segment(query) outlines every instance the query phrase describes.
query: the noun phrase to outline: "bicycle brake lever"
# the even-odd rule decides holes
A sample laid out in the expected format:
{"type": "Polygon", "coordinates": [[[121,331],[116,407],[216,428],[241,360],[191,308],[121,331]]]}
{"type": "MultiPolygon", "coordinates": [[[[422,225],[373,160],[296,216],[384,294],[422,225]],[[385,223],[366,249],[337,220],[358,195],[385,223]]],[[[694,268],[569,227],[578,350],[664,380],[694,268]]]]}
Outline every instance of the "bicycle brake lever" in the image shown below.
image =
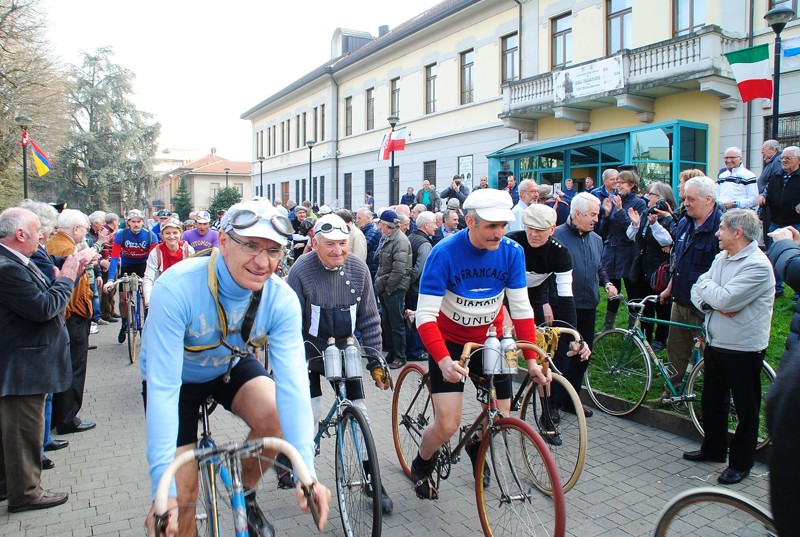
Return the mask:
{"type": "Polygon", "coordinates": [[[316,527],[319,529],[319,511],[314,494],[314,482],[310,486],[302,485],[302,489],[310,510],[313,519],[316,527]]]}

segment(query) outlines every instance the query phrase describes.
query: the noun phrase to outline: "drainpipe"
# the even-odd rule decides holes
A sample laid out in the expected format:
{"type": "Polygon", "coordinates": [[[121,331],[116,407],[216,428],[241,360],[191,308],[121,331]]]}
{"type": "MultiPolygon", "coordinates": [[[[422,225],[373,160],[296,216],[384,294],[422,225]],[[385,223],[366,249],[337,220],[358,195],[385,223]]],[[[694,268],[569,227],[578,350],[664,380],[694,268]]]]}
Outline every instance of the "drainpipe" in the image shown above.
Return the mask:
{"type": "MultiPolygon", "coordinates": [[[[744,154],[746,155],[745,165],[748,169],[752,169],[749,161],[752,139],[751,131],[752,129],[752,101],[747,103],[746,114],[746,129],[744,154]]],[[[752,47],[754,40],[753,36],[754,30],[754,4],[755,0],[750,0],[749,11],[748,47],[752,47]]],[[[772,103],[773,107],[776,103],[772,103]]],[[[763,160],[762,162],[762,169],[763,167],[763,160]]]]}
{"type": "MultiPolygon", "coordinates": [[[[522,4],[521,0],[513,0],[518,6],[518,50],[520,62],[520,79],[522,78],[523,64],[524,55],[523,54],[523,40],[522,36],[523,30],[523,19],[522,4]]],[[[516,143],[521,143],[521,131],[518,130],[518,142],[516,143]]]]}

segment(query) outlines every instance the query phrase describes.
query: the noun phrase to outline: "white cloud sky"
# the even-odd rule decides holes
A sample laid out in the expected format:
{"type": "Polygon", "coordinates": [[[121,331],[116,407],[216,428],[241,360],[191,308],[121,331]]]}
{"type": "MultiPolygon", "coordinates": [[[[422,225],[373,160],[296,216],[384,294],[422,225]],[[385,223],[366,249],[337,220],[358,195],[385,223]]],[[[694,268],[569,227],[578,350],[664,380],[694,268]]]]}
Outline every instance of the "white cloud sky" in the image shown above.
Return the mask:
{"type": "Polygon", "coordinates": [[[195,149],[206,155],[215,146],[219,155],[234,160],[251,160],[249,123],[238,118],[242,113],[329,59],[331,37],[337,27],[366,31],[377,37],[379,26],[385,24],[393,28],[436,4],[438,0],[405,0],[401,2],[376,2],[372,0],[314,0],[279,2],[272,0],[140,0],[136,2],[100,0],[42,0],[42,10],[50,21],[47,34],[56,54],[69,63],[79,63],[81,51],[92,52],[99,47],[112,46],[115,53],[115,62],[128,68],[136,74],[134,99],[140,109],[152,113],[163,126],[159,148],[195,149]]]}

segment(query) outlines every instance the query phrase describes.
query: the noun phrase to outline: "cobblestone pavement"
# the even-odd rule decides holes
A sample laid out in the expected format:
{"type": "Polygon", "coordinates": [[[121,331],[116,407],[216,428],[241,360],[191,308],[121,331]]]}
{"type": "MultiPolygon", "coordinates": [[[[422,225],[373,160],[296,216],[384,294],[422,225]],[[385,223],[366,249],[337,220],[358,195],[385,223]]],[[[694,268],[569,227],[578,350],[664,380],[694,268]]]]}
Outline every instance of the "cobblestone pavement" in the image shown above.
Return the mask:
{"type": "MultiPolygon", "coordinates": [[[[143,520],[150,505],[150,488],[145,457],[144,430],[139,366],[129,364],[126,348],[116,342],[118,324],[100,328],[102,332],[91,339],[99,348],[90,352],[85,401],[81,418],[98,422],[95,430],[61,437],[70,440],[69,448],[48,454],[57,468],[42,473],[44,487],[71,493],[67,504],[47,510],[8,514],[5,502],[0,503],[0,536],[143,536],[143,520]]],[[[597,411],[589,420],[589,445],[585,469],[578,484],[567,495],[567,533],[574,536],[642,536],[651,534],[660,508],[673,496],[684,489],[704,485],[716,485],[716,478],[724,464],[692,464],[681,459],[681,451],[697,448],[698,442],[625,419],[610,417],[597,411]]],[[[477,535],[481,534],[469,464],[464,459],[441,486],[441,499],[434,502],[417,499],[398,463],[392,442],[390,412],[391,394],[368,387],[367,394],[372,430],[377,441],[384,486],[394,501],[395,513],[384,518],[383,536],[455,536],[477,535]]],[[[297,513],[292,494],[276,490],[269,516],[280,535],[315,535],[310,516],[297,513]]],[[[767,503],[767,467],[759,462],[744,482],[730,488],[767,503]]],[[[217,441],[240,439],[244,426],[220,409],[211,418],[217,441]]],[[[333,490],[332,441],[327,439],[317,460],[319,478],[333,490]]],[[[323,535],[343,535],[334,498],[331,519],[323,535]]],[[[717,531],[702,523],[692,535],[718,535],[717,531]]],[[[467,397],[474,400],[474,393],[468,389],[467,397]]]]}

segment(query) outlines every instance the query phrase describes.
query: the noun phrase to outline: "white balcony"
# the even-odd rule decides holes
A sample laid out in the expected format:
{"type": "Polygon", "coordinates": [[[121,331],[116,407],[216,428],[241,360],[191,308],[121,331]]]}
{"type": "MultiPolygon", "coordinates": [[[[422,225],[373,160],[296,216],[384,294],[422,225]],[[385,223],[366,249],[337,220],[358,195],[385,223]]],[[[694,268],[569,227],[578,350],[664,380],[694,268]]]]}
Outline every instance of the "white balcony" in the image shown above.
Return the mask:
{"type": "Polygon", "coordinates": [[[711,93],[719,97],[724,108],[735,107],[738,102],[738,93],[733,75],[724,53],[747,47],[746,39],[727,36],[717,26],[706,26],[699,32],[632,50],[624,50],[616,55],[573,66],[562,71],[542,73],[507,85],[503,88],[503,112],[500,116],[507,126],[524,131],[535,131],[535,119],[554,117],[573,121],[579,131],[588,130],[589,113],[594,109],[613,106],[635,111],[642,122],[653,122],[653,103],[656,98],[680,92],[698,90],[711,93]],[[617,70],[599,85],[592,71],[607,71],[598,66],[616,66],[617,70]],[[574,75],[573,91],[564,92],[563,82],[565,73],[574,75]],[[590,85],[583,83],[590,80],[594,83],[590,85]]]}

